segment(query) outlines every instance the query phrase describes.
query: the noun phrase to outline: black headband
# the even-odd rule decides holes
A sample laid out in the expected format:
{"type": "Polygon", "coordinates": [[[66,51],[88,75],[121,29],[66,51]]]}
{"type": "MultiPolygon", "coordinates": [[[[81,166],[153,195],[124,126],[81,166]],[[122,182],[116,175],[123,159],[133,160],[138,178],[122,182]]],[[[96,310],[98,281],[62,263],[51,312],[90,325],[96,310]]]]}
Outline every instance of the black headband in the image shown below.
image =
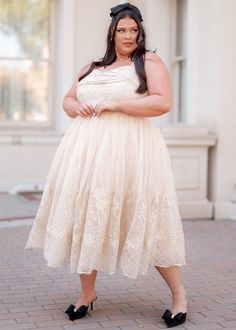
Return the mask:
{"type": "Polygon", "coordinates": [[[141,13],[137,7],[129,3],[123,3],[125,4],[118,5],[110,9],[111,13],[110,11],[110,16],[113,17],[117,15],[119,13],[127,9],[132,11],[136,13],[139,17],[142,22],[143,20],[141,14],[141,13]]]}

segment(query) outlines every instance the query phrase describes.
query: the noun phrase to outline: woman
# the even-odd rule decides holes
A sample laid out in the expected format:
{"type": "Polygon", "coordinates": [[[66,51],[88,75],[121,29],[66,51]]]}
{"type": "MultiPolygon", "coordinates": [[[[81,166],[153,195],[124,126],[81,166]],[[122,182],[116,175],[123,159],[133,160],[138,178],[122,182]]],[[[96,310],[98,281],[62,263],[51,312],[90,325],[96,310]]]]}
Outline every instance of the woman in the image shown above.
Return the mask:
{"type": "Polygon", "coordinates": [[[95,284],[97,271],[105,271],[111,274],[120,269],[125,276],[136,278],[138,273],[146,274],[149,264],[154,265],[169,287],[173,297],[171,310],[166,310],[162,317],[169,328],[184,322],[186,318],[187,302],[186,293],[181,280],[180,267],[185,264],[184,238],[181,220],[179,214],[168,152],[159,128],[146,117],[165,115],[171,108],[171,90],[168,72],[160,57],[146,50],[145,34],[142,24],[142,17],[138,8],[127,3],[111,8],[112,20],[108,32],[106,53],[103,58],[94,61],[83,69],[64,98],[63,107],[68,116],[74,118],[59,146],[50,169],[39,209],[27,243],[25,248],[42,248],[49,267],[59,267],[69,260],[71,272],[79,272],[81,283],[81,294],[75,305],[71,304],[66,311],[71,321],[85,316],[91,303],[91,310],[96,299],[95,284]]]}

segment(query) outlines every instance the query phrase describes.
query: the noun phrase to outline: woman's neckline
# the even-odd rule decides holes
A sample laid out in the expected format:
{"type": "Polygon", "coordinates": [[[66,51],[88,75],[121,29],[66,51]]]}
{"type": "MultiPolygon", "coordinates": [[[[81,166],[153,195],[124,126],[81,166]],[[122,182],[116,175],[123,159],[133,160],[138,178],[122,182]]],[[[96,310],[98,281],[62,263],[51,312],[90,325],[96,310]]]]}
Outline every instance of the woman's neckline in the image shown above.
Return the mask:
{"type": "Polygon", "coordinates": [[[128,67],[132,66],[134,63],[135,62],[131,62],[131,63],[126,65],[122,65],[115,67],[111,69],[102,69],[102,70],[97,67],[96,67],[92,70],[96,70],[102,72],[106,72],[113,71],[117,69],[128,67]]]}

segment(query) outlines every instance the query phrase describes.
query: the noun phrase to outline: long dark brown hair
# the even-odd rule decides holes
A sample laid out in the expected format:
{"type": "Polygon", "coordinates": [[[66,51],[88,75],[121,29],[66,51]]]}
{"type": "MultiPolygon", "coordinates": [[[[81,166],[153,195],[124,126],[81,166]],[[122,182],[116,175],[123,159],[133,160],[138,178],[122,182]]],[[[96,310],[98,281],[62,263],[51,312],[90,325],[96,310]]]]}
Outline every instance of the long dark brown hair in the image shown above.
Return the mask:
{"type": "Polygon", "coordinates": [[[117,15],[113,16],[111,23],[108,30],[107,39],[107,46],[106,51],[104,57],[100,60],[96,60],[92,62],[90,68],[79,78],[79,82],[80,81],[92,72],[95,67],[105,67],[113,63],[117,60],[115,49],[115,44],[114,37],[117,25],[120,19],[128,17],[134,19],[138,26],[137,46],[131,55],[131,59],[134,63],[136,72],[140,83],[136,91],[138,93],[142,94],[147,91],[146,72],[145,74],[144,64],[145,54],[147,50],[146,47],[146,35],[143,27],[141,21],[140,16],[135,12],[129,9],[125,9],[117,14],[117,15]]]}

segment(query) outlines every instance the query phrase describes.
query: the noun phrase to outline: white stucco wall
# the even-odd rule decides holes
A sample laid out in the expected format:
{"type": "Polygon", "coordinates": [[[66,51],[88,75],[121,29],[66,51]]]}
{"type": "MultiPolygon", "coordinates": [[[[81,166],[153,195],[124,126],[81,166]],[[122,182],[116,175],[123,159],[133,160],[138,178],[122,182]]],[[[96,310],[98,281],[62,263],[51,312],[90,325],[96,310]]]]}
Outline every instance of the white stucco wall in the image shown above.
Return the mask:
{"type": "Polygon", "coordinates": [[[187,64],[188,68],[187,103],[188,110],[187,115],[187,120],[188,124],[202,125],[206,127],[212,132],[217,133],[217,146],[211,154],[209,173],[209,196],[214,202],[214,206],[215,218],[223,218],[231,215],[232,206],[231,199],[236,178],[236,154],[235,150],[236,132],[235,126],[236,120],[236,95],[235,91],[236,79],[236,43],[234,42],[236,31],[236,2],[233,0],[189,0],[188,5],[188,60],[187,64]]]}
{"type": "MultiPolygon", "coordinates": [[[[181,130],[185,129],[183,143],[188,142],[188,135],[193,139],[199,139],[201,146],[208,145],[207,136],[205,141],[199,130],[195,132],[195,126],[205,127],[209,131],[217,135],[217,146],[211,151],[209,174],[206,184],[207,190],[207,196],[213,203],[215,218],[221,218],[230,217],[232,209],[231,199],[236,179],[236,153],[234,149],[234,144],[236,140],[236,113],[235,109],[236,101],[235,87],[236,67],[236,45],[234,41],[236,32],[236,0],[187,0],[187,71],[186,102],[187,108],[186,125],[178,126],[176,131],[171,128],[171,146],[175,145],[175,137],[179,141],[181,130]]],[[[55,54],[54,70],[55,74],[53,79],[54,95],[53,110],[55,114],[54,125],[49,129],[36,132],[32,130],[5,130],[0,132],[0,156],[1,160],[0,177],[0,190],[5,190],[20,182],[40,182],[44,180],[52,157],[63,133],[71,121],[64,113],[62,107],[62,98],[81,68],[93,58],[104,54],[105,46],[105,38],[110,20],[109,8],[123,1],[109,0],[57,0],[55,8],[54,50],[55,54]],[[20,154],[21,156],[17,170],[15,164],[20,154]]],[[[139,6],[142,11],[147,34],[148,44],[151,49],[157,48],[157,52],[166,63],[171,74],[173,55],[173,35],[172,8],[174,0],[138,0],[130,2],[139,6]]],[[[166,116],[155,120],[162,125],[166,125],[171,118],[166,116]]],[[[185,181],[178,177],[178,185],[185,181]]]]}

